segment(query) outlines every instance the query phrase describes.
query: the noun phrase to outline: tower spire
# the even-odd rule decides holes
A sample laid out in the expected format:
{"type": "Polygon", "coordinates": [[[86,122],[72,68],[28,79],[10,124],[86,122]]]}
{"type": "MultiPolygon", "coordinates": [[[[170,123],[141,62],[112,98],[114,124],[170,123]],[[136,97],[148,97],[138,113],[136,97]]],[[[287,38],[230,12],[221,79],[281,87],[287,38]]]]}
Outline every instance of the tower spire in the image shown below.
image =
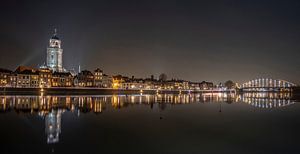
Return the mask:
{"type": "Polygon", "coordinates": [[[57,34],[57,29],[55,27],[54,32],[54,36],[58,35],[57,34]]]}

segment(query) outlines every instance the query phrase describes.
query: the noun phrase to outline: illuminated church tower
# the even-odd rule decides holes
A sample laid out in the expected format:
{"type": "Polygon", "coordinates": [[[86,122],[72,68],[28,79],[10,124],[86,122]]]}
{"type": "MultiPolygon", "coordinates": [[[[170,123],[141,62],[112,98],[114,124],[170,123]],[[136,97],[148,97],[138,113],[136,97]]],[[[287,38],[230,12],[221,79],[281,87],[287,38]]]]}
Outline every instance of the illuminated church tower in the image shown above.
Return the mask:
{"type": "Polygon", "coordinates": [[[63,49],[61,47],[61,40],[57,37],[57,33],[56,28],[54,34],[52,37],[49,42],[49,47],[47,49],[47,67],[52,70],[58,72],[63,72],[62,61],[62,57],[63,49]]]}

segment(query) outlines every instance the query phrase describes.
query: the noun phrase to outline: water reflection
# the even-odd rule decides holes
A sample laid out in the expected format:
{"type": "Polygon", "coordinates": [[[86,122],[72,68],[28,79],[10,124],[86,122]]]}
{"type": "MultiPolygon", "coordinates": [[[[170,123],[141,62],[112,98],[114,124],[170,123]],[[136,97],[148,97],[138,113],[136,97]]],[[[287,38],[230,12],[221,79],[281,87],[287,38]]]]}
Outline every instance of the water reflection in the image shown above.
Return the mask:
{"type": "Polygon", "coordinates": [[[45,116],[45,131],[47,135],[47,143],[55,143],[59,141],[59,135],[61,132],[61,120],[62,110],[60,109],[56,110],[54,110],[45,116]]]}
{"type": "Polygon", "coordinates": [[[202,103],[215,103],[224,102],[229,104],[234,103],[245,103],[251,105],[255,107],[266,108],[281,107],[289,105],[296,103],[295,102],[290,93],[246,93],[242,95],[237,95],[233,93],[206,93],[202,94],[183,94],[175,95],[169,94],[147,95],[111,95],[103,96],[4,96],[0,97],[0,111],[3,112],[13,110],[18,113],[20,112],[25,113],[37,113],[41,116],[44,117],[54,111],[52,109],[62,109],[61,113],[67,110],[73,112],[77,114],[84,113],[93,112],[97,114],[102,112],[106,109],[107,105],[109,105],[116,109],[127,107],[136,104],[143,104],[150,105],[151,108],[153,108],[153,104],[163,104],[161,103],[170,104],[186,104],[199,102],[202,103]]]}
{"type": "Polygon", "coordinates": [[[293,100],[291,100],[291,93],[247,93],[242,96],[242,102],[244,102],[255,107],[264,108],[274,108],[287,106],[295,103],[295,101],[293,100]]]}
{"type": "Polygon", "coordinates": [[[165,110],[170,105],[196,103],[220,103],[220,113],[221,111],[221,103],[226,103],[230,104],[235,103],[245,103],[255,107],[267,109],[282,107],[290,105],[295,103],[290,93],[246,93],[242,95],[237,95],[234,93],[205,93],[203,94],[182,94],[176,95],[168,94],[146,95],[129,95],[95,96],[4,96],[0,97],[0,110],[2,113],[13,111],[19,114],[36,114],[43,118],[45,123],[45,131],[47,138],[47,143],[50,144],[59,142],[59,138],[61,131],[61,118],[66,111],[71,112],[78,116],[85,113],[92,113],[99,114],[103,112],[108,108],[117,109],[125,108],[134,105],[141,104],[148,105],[153,110],[155,103],[160,111],[165,110]]]}

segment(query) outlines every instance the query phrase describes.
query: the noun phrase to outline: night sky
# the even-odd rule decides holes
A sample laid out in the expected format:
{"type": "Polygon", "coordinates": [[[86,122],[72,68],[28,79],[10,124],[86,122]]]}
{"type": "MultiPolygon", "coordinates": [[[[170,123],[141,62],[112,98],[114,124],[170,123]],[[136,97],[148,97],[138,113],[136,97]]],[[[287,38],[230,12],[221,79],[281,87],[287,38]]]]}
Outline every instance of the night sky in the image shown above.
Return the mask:
{"type": "Polygon", "coordinates": [[[46,61],[46,48],[55,28],[58,28],[58,36],[62,41],[64,68],[77,70],[80,63],[82,69],[93,70],[98,67],[108,74],[120,74],[139,77],[148,77],[152,74],[157,77],[160,73],[165,73],[170,77],[179,78],[194,81],[204,81],[223,82],[229,79],[239,82],[243,82],[259,77],[269,77],[288,80],[299,84],[300,68],[300,1],[255,0],[225,1],[190,1],[184,0],[180,1],[172,0],[167,1],[143,0],[130,1],[126,0],[117,1],[109,0],[87,1],[39,0],[33,1],[1,0],[0,9],[1,22],[0,27],[0,67],[14,70],[19,65],[24,65],[37,67],[46,61]]]}

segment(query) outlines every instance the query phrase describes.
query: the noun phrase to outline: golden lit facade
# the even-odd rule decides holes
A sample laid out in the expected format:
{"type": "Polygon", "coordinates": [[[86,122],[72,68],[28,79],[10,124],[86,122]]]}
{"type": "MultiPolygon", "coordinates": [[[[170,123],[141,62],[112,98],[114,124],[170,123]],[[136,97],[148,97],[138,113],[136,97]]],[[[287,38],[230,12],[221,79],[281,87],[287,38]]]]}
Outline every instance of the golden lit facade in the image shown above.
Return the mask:
{"type": "Polygon", "coordinates": [[[11,73],[13,74],[10,74],[8,82],[8,85],[6,86],[11,87],[15,87],[13,88],[17,87],[17,78],[18,80],[17,75],[16,73],[11,73]]]}
{"type": "Polygon", "coordinates": [[[200,89],[203,90],[213,90],[214,86],[213,88],[213,83],[211,82],[202,81],[199,86],[200,86],[200,89]]]}
{"type": "Polygon", "coordinates": [[[51,84],[52,78],[52,71],[50,69],[46,68],[41,68],[39,71],[39,87],[42,88],[47,88],[51,87],[52,83],[51,84]]]}
{"type": "Polygon", "coordinates": [[[103,73],[102,82],[102,87],[105,88],[112,88],[113,82],[113,78],[111,76],[104,74],[103,73]]]}
{"type": "Polygon", "coordinates": [[[94,74],[87,70],[83,70],[82,72],[78,73],[79,74],[75,77],[77,81],[75,82],[77,82],[77,86],[80,87],[93,87],[94,85],[94,74]]]}
{"type": "Polygon", "coordinates": [[[97,68],[94,72],[94,86],[97,87],[103,87],[102,83],[103,77],[103,71],[98,68],[98,70],[97,68]]]}
{"type": "Polygon", "coordinates": [[[112,88],[117,89],[122,89],[123,88],[123,84],[125,81],[122,76],[113,76],[112,81],[112,88]]]}
{"type": "Polygon", "coordinates": [[[25,72],[18,73],[17,76],[17,87],[22,88],[38,88],[39,86],[39,77],[38,73],[34,72],[30,72],[24,71],[25,72]]]}
{"type": "Polygon", "coordinates": [[[71,87],[73,86],[74,78],[71,73],[67,72],[54,72],[52,75],[52,79],[51,83],[52,85],[50,86],[55,87],[71,87]]]}
{"type": "Polygon", "coordinates": [[[0,68],[0,87],[4,87],[7,86],[10,80],[10,74],[13,73],[9,70],[3,69],[0,68]]]}

